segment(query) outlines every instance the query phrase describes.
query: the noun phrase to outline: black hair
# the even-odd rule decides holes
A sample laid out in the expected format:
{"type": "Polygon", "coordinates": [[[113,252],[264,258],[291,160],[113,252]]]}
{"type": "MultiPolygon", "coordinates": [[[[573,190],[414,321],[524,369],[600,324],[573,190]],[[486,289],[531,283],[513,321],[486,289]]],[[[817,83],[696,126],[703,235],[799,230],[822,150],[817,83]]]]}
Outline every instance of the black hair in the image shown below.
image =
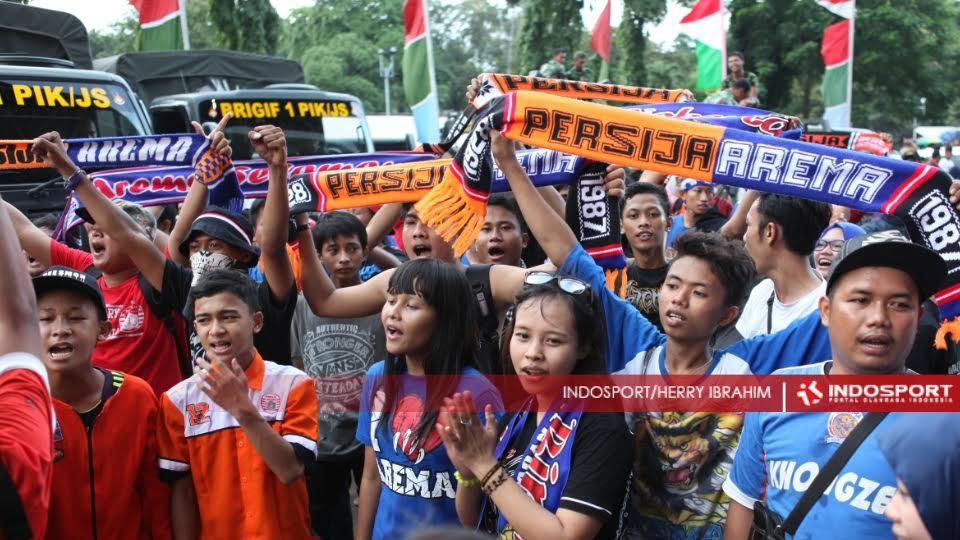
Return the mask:
{"type": "Polygon", "coordinates": [[[366,229],[361,221],[351,213],[342,211],[335,211],[321,214],[312,230],[313,241],[317,251],[321,252],[325,243],[331,241],[335,241],[338,236],[357,236],[362,248],[366,250],[368,239],[366,229]]]}
{"type": "Polygon", "coordinates": [[[260,310],[259,306],[257,288],[252,279],[245,273],[227,269],[215,269],[204,274],[190,290],[187,305],[190,314],[194,312],[195,303],[197,299],[211,297],[224,292],[232,294],[240,299],[250,308],[251,312],[256,312],[260,310]]]}
{"type": "Polygon", "coordinates": [[[516,375],[510,353],[510,344],[515,326],[517,309],[528,301],[554,299],[567,306],[574,316],[574,325],[577,335],[578,350],[586,349],[586,356],[578,359],[571,374],[608,374],[605,357],[606,333],[603,310],[596,295],[589,288],[583,293],[576,295],[563,291],[556,280],[542,285],[524,285],[516,296],[512,310],[513,315],[506,324],[502,336],[500,354],[503,372],[508,375],[516,375]]]}
{"type": "MultiPolygon", "coordinates": [[[[442,400],[453,395],[457,385],[457,376],[467,367],[475,366],[478,331],[477,308],[468,279],[456,266],[433,259],[417,259],[402,263],[394,272],[388,284],[388,295],[402,294],[417,295],[436,311],[435,325],[427,347],[428,352],[424,364],[424,373],[428,378],[423,413],[418,424],[413,430],[419,441],[424,441],[436,423],[442,400]]],[[[384,391],[383,412],[392,414],[399,389],[398,375],[406,371],[404,357],[389,354],[384,363],[384,391]]],[[[391,422],[385,421],[380,423],[383,428],[391,422]]]]}
{"type": "Polygon", "coordinates": [[[566,49],[562,47],[558,47],[553,50],[553,56],[555,56],[558,54],[562,53],[566,53],[566,49]]]}
{"type": "Polygon", "coordinates": [[[772,222],[781,226],[786,244],[789,250],[799,255],[806,256],[812,254],[815,246],[822,232],[829,224],[832,212],[829,204],[792,196],[767,193],[761,193],[758,198],[757,208],[760,219],[758,230],[760,235],[768,223],[772,222]]]}
{"type": "Polygon", "coordinates": [[[642,194],[650,194],[655,196],[665,216],[670,215],[670,202],[666,190],[662,185],[646,182],[636,182],[627,187],[620,203],[620,212],[622,217],[628,201],[635,196],[642,194]]]}
{"type": "Polygon", "coordinates": [[[737,79],[732,85],[732,89],[739,89],[744,91],[749,92],[751,88],[750,82],[746,79],[737,79]]]}
{"type": "Polygon", "coordinates": [[[744,297],[750,284],[753,282],[756,272],[754,261],[746,251],[742,242],[725,238],[718,233],[707,233],[691,230],[679,236],[674,242],[673,246],[677,253],[670,266],[683,257],[695,257],[707,263],[713,273],[721,282],[726,292],[725,301],[726,306],[738,305],[744,297]]]}
{"type": "Polygon", "coordinates": [[[510,195],[501,193],[497,193],[490,196],[487,203],[487,207],[494,206],[503,208],[512,213],[517,220],[521,233],[527,233],[527,225],[520,209],[515,199],[510,195]]]}
{"type": "Polygon", "coordinates": [[[34,226],[38,228],[44,228],[55,229],[59,219],[56,215],[51,213],[48,213],[37,217],[32,220],[31,221],[34,226]]]}
{"type": "Polygon", "coordinates": [[[266,200],[265,198],[261,198],[254,201],[250,208],[250,221],[255,227],[265,206],[266,200]]]}
{"type": "Polygon", "coordinates": [[[739,51],[734,51],[729,53],[728,52],[727,57],[728,59],[732,57],[738,57],[742,60],[745,61],[745,57],[743,53],[739,51]]]}

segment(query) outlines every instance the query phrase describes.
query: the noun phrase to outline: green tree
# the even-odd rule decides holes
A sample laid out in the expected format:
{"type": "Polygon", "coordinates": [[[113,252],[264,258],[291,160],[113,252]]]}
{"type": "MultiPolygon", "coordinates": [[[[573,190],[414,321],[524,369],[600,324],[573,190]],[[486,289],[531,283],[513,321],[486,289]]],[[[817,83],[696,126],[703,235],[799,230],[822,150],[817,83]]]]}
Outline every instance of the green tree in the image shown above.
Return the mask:
{"type": "Polygon", "coordinates": [[[187,4],[187,20],[190,45],[191,49],[203,49],[216,48],[217,46],[214,40],[214,35],[216,30],[210,19],[210,0],[189,0],[187,4]]]}
{"type": "Polygon", "coordinates": [[[556,0],[548,2],[539,0],[523,0],[519,44],[519,69],[515,70],[524,74],[539,67],[550,58],[552,50],[559,47],[566,48],[569,52],[580,43],[583,26],[580,11],[583,6],[582,0],[556,0]]]}
{"type": "Polygon", "coordinates": [[[617,67],[615,78],[619,83],[644,86],[652,86],[652,82],[648,79],[645,58],[645,52],[648,41],[643,27],[648,23],[658,23],[666,13],[667,5],[666,0],[624,0],[624,9],[623,18],[616,34],[617,49],[616,62],[617,67]]]}
{"type": "Polygon", "coordinates": [[[91,30],[88,34],[91,56],[97,58],[112,56],[136,50],[135,41],[140,26],[135,11],[131,10],[126,17],[114,23],[106,30],[91,30]]]}
{"type": "Polygon", "coordinates": [[[646,79],[645,86],[664,88],[693,88],[696,80],[696,61],[695,46],[691,39],[682,34],[677,37],[672,50],[665,50],[656,46],[652,46],[645,49],[644,63],[646,71],[646,79]]]}
{"type": "MultiPolygon", "coordinates": [[[[954,0],[858,0],[857,5],[853,74],[852,125],[893,132],[904,132],[915,117],[922,122],[943,122],[950,118],[951,106],[955,104],[958,74],[953,68],[960,57],[960,40],[955,31],[960,15],[960,9],[954,0]],[[918,111],[916,105],[921,97],[926,97],[926,111],[918,111]]],[[[822,114],[820,88],[824,67],[819,51],[824,27],[840,20],[810,0],[733,0],[730,5],[732,16],[729,50],[742,50],[747,56],[748,69],[757,73],[766,92],[761,97],[765,108],[808,117],[822,114]]]]}
{"type": "Polygon", "coordinates": [[[209,9],[209,18],[215,29],[216,44],[225,49],[266,54],[276,53],[280,27],[280,18],[269,0],[210,0],[209,9]]]}

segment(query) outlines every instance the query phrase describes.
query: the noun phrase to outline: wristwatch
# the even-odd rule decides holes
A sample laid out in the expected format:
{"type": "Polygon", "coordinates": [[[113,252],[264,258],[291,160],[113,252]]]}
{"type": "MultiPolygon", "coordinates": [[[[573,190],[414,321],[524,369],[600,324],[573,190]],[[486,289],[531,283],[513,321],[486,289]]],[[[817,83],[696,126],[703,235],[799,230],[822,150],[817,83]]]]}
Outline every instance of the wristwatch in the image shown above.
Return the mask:
{"type": "Polygon", "coordinates": [[[82,169],[78,168],[68,177],[63,177],[64,183],[64,189],[68,192],[74,191],[79,184],[84,178],[86,174],[82,169]]]}

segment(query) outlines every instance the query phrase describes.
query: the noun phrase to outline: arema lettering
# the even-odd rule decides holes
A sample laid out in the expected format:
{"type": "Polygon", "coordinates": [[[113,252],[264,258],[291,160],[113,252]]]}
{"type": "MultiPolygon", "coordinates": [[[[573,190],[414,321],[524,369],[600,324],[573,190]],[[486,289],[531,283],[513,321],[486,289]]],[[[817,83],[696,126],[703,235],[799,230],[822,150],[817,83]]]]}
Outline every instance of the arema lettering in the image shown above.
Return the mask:
{"type": "Polygon", "coordinates": [[[88,164],[96,164],[101,163],[111,165],[124,162],[145,162],[149,160],[160,163],[182,164],[187,158],[187,153],[191,148],[193,140],[191,136],[180,136],[174,140],[170,137],[142,138],[120,140],[84,141],[77,155],[77,161],[88,164]]]}
{"type": "Polygon", "coordinates": [[[823,192],[855,200],[867,204],[873,203],[883,185],[893,176],[893,172],[884,168],[851,160],[770,145],[734,140],[726,140],[721,142],[715,169],[715,179],[726,176],[758,183],[778,184],[823,192]]]}
{"type": "Polygon", "coordinates": [[[381,458],[378,464],[381,480],[386,487],[399,494],[413,496],[428,499],[443,498],[454,499],[456,493],[450,478],[451,473],[447,471],[435,472],[428,469],[423,469],[416,471],[410,467],[381,458]]]}

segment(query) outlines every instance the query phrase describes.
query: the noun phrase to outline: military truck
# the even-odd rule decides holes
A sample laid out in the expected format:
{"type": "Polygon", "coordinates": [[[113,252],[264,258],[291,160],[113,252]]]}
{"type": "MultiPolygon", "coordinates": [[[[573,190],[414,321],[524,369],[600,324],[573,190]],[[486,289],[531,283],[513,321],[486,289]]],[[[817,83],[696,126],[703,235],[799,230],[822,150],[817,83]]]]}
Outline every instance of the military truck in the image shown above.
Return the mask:
{"type": "Polygon", "coordinates": [[[289,155],[319,155],[366,152],[374,150],[362,103],[355,96],[322,91],[315,86],[306,84],[301,66],[295,61],[275,57],[230,51],[209,49],[204,50],[127,53],[94,61],[95,68],[123,77],[147,104],[155,133],[173,133],[192,131],[191,120],[208,125],[217,123],[229,111],[235,116],[225,131],[234,149],[234,160],[255,157],[245,135],[254,125],[273,124],[285,129],[289,155]]]}
{"type": "MultiPolygon", "coordinates": [[[[0,1],[0,140],[31,139],[47,131],[58,130],[64,138],[137,135],[150,134],[150,125],[146,110],[123,79],[115,75],[94,71],[85,27],[75,16],[62,12],[0,1]]],[[[30,215],[63,210],[66,194],[55,180],[59,178],[52,169],[35,169],[24,171],[0,171],[0,193],[5,199],[30,215]]],[[[0,158],[10,148],[5,146],[0,152],[0,158]]]]}

